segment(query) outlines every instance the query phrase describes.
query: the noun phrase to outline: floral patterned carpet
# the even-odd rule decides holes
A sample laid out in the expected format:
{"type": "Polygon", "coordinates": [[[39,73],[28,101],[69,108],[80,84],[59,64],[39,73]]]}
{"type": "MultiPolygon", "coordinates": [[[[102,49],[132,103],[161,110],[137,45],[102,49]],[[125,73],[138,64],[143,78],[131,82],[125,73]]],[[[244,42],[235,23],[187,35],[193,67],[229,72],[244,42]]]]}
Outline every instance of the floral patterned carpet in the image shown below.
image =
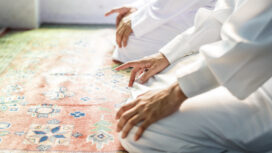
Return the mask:
{"type": "Polygon", "coordinates": [[[129,90],[127,87],[129,71],[115,72],[114,67],[118,66],[111,61],[111,52],[113,48],[112,42],[114,37],[114,30],[108,26],[60,26],[48,25],[36,30],[22,31],[10,31],[0,38],[0,152],[61,152],[115,152],[122,149],[115,131],[115,112],[120,106],[129,96],[129,90]]]}

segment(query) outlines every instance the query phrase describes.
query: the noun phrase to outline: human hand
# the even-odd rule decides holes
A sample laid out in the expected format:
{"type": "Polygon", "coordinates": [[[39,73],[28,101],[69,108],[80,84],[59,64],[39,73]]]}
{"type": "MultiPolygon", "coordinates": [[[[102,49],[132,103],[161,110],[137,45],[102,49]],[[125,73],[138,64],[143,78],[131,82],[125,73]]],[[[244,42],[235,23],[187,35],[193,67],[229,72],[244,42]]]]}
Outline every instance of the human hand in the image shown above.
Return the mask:
{"type": "Polygon", "coordinates": [[[105,14],[105,16],[109,16],[111,14],[115,13],[119,13],[119,14],[116,19],[116,42],[119,48],[126,47],[127,45],[128,40],[129,36],[133,31],[131,27],[131,21],[129,15],[137,10],[136,8],[126,7],[120,7],[122,8],[114,9],[105,14]]]}
{"type": "Polygon", "coordinates": [[[134,61],[123,64],[116,68],[117,71],[122,70],[130,67],[134,67],[133,68],[131,71],[130,79],[129,81],[129,85],[127,86],[131,87],[133,84],[137,75],[139,76],[140,75],[143,73],[143,74],[140,79],[139,78],[140,83],[145,83],[149,78],[165,69],[170,63],[169,63],[167,59],[163,54],[159,53],[157,53],[139,60],[134,61]]]}
{"type": "Polygon", "coordinates": [[[127,16],[132,13],[136,11],[138,9],[131,7],[121,7],[119,8],[113,9],[106,13],[105,12],[105,16],[108,16],[114,13],[118,13],[118,15],[116,19],[116,26],[117,28],[119,24],[122,19],[126,16],[127,16]]]}
{"type": "Polygon", "coordinates": [[[126,47],[127,45],[128,40],[130,35],[133,31],[131,27],[131,20],[129,16],[125,17],[121,20],[119,25],[118,26],[116,30],[116,42],[119,48],[126,47]]]}
{"type": "Polygon", "coordinates": [[[116,115],[116,119],[119,119],[117,126],[117,132],[122,131],[122,138],[125,138],[133,127],[139,123],[142,122],[139,126],[134,138],[136,142],[142,135],[145,130],[153,123],[172,114],[178,110],[180,106],[187,98],[181,90],[178,83],[176,83],[166,89],[160,90],[150,91],[143,94],[137,97],[137,99],[128,104],[125,105],[120,108],[116,115]]]}

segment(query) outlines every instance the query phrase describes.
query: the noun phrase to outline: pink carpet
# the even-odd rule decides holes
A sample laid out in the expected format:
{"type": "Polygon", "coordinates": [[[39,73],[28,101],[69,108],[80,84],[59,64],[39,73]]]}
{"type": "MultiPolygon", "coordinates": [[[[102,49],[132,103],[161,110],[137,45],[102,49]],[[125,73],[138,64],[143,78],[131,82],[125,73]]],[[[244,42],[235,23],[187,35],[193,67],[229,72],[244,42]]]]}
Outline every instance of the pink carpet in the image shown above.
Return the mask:
{"type": "Polygon", "coordinates": [[[115,72],[114,67],[118,66],[111,61],[111,52],[113,48],[112,42],[114,35],[113,29],[105,27],[88,27],[46,26],[37,30],[25,31],[11,31],[0,38],[0,88],[0,152],[38,152],[42,151],[49,152],[115,152],[122,149],[115,130],[116,122],[114,118],[116,110],[119,108],[121,103],[126,101],[129,95],[127,86],[129,73],[128,71],[115,72]]]}

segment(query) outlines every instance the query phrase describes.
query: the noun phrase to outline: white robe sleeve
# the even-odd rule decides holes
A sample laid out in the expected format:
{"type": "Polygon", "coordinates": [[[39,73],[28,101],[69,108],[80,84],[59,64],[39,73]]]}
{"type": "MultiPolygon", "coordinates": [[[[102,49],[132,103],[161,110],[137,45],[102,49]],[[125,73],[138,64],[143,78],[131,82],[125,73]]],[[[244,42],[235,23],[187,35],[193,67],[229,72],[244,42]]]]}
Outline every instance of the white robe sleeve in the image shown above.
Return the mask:
{"type": "Polygon", "coordinates": [[[136,12],[132,14],[131,13],[131,18],[132,28],[134,33],[136,37],[140,37],[146,33],[158,27],[173,18],[180,14],[184,13],[193,9],[193,8],[197,8],[202,7],[208,4],[214,3],[214,0],[154,0],[141,8],[136,12]]]}
{"type": "Polygon", "coordinates": [[[223,23],[231,14],[233,10],[234,5],[232,1],[234,0],[227,0],[223,1],[218,1],[214,10],[211,11],[207,9],[201,8],[197,13],[195,17],[195,19],[194,26],[177,36],[171,41],[158,51],[165,55],[165,56],[171,64],[172,63],[180,58],[185,56],[199,51],[200,46],[220,40],[220,33],[221,27],[223,23]],[[221,6],[224,5],[224,7],[221,6]]]}
{"type": "Polygon", "coordinates": [[[214,43],[205,45],[200,48],[202,59],[190,67],[185,69],[181,68],[179,73],[178,80],[180,86],[183,92],[189,97],[195,96],[221,85],[225,87],[235,96],[240,99],[246,98],[268,80],[272,75],[272,0],[248,0],[241,3],[240,7],[236,7],[234,12],[223,26],[221,32],[222,40],[214,43]]]}
{"type": "Polygon", "coordinates": [[[143,7],[149,3],[153,1],[154,0],[136,0],[136,1],[132,3],[127,5],[127,6],[132,7],[139,9],[142,7],[143,7]]]}

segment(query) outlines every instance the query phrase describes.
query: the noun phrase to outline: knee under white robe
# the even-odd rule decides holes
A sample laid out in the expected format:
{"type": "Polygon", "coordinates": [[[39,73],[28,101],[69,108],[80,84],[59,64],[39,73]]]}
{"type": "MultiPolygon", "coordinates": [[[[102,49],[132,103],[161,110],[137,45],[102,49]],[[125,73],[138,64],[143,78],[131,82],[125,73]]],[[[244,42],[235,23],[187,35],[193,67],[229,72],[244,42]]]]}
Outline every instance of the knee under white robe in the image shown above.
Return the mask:
{"type": "MultiPolygon", "coordinates": [[[[137,142],[132,139],[137,129],[138,128],[134,127],[126,139],[120,139],[123,146],[130,152],[171,152],[194,153],[223,153],[246,152],[263,153],[272,152],[272,52],[272,1],[268,0],[219,0],[215,11],[219,12],[220,8],[230,10],[230,15],[226,18],[220,31],[220,38],[217,42],[202,46],[200,41],[199,46],[181,47],[188,42],[183,41],[183,36],[178,36],[175,41],[170,43],[161,50],[171,63],[171,66],[161,73],[150,79],[147,83],[143,85],[136,83],[132,92],[132,98],[150,89],[164,88],[174,82],[178,81],[182,90],[190,98],[183,103],[178,112],[151,125],[137,142]],[[186,63],[179,61],[189,50],[199,48],[200,54],[186,63]],[[178,69],[180,71],[176,78],[174,74],[178,69]],[[168,49],[177,49],[172,51],[168,49]]],[[[196,29],[189,31],[193,34],[196,29]]],[[[187,38],[190,34],[186,33],[187,38]]],[[[213,16],[217,19],[218,16],[213,16]]]]}
{"type": "Polygon", "coordinates": [[[139,3],[134,5],[139,9],[131,15],[131,20],[133,32],[130,36],[128,41],[128,45],[122,48],[118,48],[117,45],[113,55],[113,59],[123,62],[127,62],[133,60],[139,59],[152,54],[157,53],[159,49],[176,36],[188,28],[192,26],[194,18],[196,12],[199,8],[203,7],[211,9],[214,8],[215,0],[149,0],[149,2],[143,0],[139,2],[144,2],[147,4],[139,3]]]}
{"type": "MultiPolygon", "coordinates": [[[[238,153],[242,152],[247,153],[251,152],[258,153],[266,153],[272,149],[272,140],[272,94],[268,94],[267,91],[272,91],[272,78],[268,82],[246,99],[242,101],[233,96],[225,87],[220,87],[187,100],[181,106],[179,111],[168,117],[152,124],[144,133],[142,137],[135,143],[134,136],[138,127],[134,127],[126,139],[119,138],[124,148],[131,153],[161,153],[165,152],[174,153],[238,153]]],[[[187,60],[181,59],[183,61],[174,64],[166,70],[152,78],[144,85],[136,83],[132,91],[132,95],[128,102],[134,99],[139,95],[149,90],[164,88],[176,81],[175,74],[176,70],[187,65],[194,61],[199,59],[199,57],[193,57],[189,56],[187,60]]]]}

